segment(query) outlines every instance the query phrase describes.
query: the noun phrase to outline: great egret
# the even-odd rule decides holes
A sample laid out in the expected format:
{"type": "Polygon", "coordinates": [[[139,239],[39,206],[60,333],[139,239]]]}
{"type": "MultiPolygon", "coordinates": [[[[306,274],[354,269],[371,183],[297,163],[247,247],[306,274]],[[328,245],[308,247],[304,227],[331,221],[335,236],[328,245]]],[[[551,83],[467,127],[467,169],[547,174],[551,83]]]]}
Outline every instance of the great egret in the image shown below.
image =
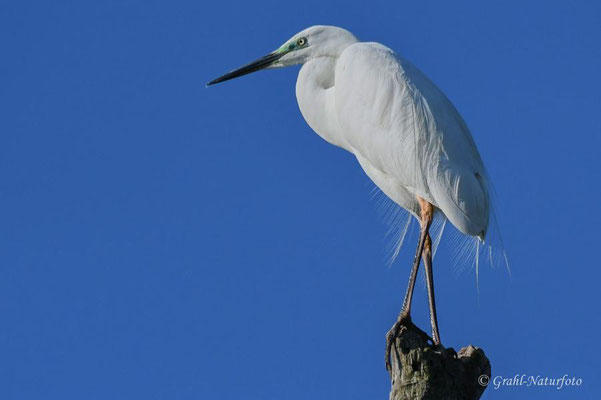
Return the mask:
{"type": "Polygon", "coordinates": [[[331,26],[313,26],[296,34],[275,51],[247,65],[226,74],[206,84],[211,85],[263,69],[302,64],[296,84],[296,96],[302,114],[309,126],[325,140],[354,154],[365,172],[390,199],[411,213],[420,222],[420,235],[401,312],[386,337],[386,366],[390,371],[390,348],[402,327],[412,324],[410,316],[412,298],[420,260],[424,259],[432,332],[433,345],[440,344],[435,302],[432,266],[432,244],[429,229],[435,213],[441,213],[463,234],[476,237],[483,242],[487,234],[490,210],[489,183],[482,160],[467,125],[449,100],[434,83],[412,64],[381,44],[361,42],[347,30],[331,26]]]}

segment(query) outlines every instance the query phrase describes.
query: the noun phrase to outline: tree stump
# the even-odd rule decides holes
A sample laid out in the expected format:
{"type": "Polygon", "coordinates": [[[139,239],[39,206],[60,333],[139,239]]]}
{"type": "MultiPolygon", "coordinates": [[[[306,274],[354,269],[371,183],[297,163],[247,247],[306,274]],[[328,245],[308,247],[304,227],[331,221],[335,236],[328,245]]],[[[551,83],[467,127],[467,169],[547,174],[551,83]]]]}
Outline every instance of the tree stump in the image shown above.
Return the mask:
{"type": "Polygon", "coordinates": [[[404,328],[397,338],[391,350],[391,385],[390,400],[474,400],[479,399],[486,388],[491,371],[490,363],[482,349],[469,345],[456,353],[453,348],[445,348],[441,346],[434,347],[427,342],[422,331],[413,325],[404,328]]]}

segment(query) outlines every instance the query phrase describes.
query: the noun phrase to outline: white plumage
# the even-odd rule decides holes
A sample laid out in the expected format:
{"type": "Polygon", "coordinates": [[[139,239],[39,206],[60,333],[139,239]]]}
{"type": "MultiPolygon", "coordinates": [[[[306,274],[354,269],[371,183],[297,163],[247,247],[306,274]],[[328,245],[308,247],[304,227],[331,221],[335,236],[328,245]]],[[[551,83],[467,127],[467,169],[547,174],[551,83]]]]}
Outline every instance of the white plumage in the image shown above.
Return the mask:
{"type": "Polygon", "coordinates": [[[466,234],[484,239],[489,219],[489,197],[484,166],[469,130],[456,109],[441,91],[420,70],[381,44],[357,42],[351,34],[339,28],[323,27],[312,27],[296,36],[319,36],[331,30],[338,36],[339,48],[332,46],[333,56],[316,57],[305,62],[299,74],[296,87],[297,99],[302,113],[310,127],[326,140],[353,153],[366,173],[389,198],[417,217],[420,211],[415,195],[423,197],[441,211],[457,229],[466,234]]]}
{"type": "Polygon", "coordinates": [[[250,64],[233,71],[209,83],[210,85],[265,68],[273,68],[302,64],[296,84],[296,95],[302,115],[313,130],[325,140],[354,154],[364,171],[386,196],[417,218],[421,226],[421,234],[402,311],[387,337],[387,366],[391,342],[398,333],[401,325],[412,323],[409,316],[416,273],[422,257],[425,263],[432,328],[432,341],[440,344],[435,307],[432,268],[432,242],[428,232],[434,213],[442,213],[460,232],[484,241],[487,234],[491,211],[488,180],[483,163],[467,125],[449,100],[434,83],[412,64],[381,44],[359,42],[355,36],[341,28],[329,26],[314,26],[299,32],[272,53],[250,64]]]}

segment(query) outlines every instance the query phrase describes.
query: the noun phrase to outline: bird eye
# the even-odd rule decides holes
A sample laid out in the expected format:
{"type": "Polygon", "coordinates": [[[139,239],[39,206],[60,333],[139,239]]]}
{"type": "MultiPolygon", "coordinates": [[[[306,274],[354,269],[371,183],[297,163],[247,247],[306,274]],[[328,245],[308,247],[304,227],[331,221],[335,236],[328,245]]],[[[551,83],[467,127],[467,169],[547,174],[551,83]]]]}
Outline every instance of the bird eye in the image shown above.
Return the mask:
{"type": "Polygon", "coordinates": [[[305,45],[307,41],[306,38],[302,37],[304,38],[299,38],[297,41],[297,45],[300,46],[301,46],[305,45]]]}

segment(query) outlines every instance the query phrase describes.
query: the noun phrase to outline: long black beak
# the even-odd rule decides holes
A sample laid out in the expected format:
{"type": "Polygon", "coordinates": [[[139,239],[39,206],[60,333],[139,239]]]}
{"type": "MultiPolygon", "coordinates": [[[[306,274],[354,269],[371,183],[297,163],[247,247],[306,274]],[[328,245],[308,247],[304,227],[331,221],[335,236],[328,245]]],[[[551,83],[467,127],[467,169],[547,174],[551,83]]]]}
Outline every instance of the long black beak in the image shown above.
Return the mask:
{"type": "Polygon", "coordinates": [[[269,66],[280,58],[285,54],[283,53],[277,53],[273,52],[251,63],[241,67],[226,74],[208,83],[207,82],[207,86],[222,82],[257,71],[265,68],[269,66]]]}

